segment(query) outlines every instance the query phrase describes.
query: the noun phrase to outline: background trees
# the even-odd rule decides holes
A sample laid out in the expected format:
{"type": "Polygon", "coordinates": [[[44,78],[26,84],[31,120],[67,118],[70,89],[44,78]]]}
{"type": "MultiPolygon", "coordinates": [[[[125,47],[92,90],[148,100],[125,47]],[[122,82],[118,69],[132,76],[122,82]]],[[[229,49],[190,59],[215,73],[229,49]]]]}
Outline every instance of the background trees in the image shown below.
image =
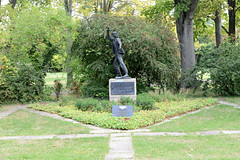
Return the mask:
{"type": "MultiPolygon", "coordinates": [[[[130,76],[138,78],[139,89],[146,89],[153,85],[157,85],[163,88],[170,88],[174,89],[179,88],[179,54],[181,58],[181,71],[183,72],[194,68],[197,55],[205,56],[205,47],[216,41],[216,46],[220,47],[223,42],[225,43],[227,39],[231,39],[232,44],[237,46],[238,31],[239,0],[156,0],[153,6],[152,1],[126,0],[121,1],[117,0],[93,0],[89,1],[77,0],[65,0],[61,2],[53,0],[11,0],[8,5],[0,7],[0,57],[6,57],[14,68],[18,62],[31,65],[36,71],[48,71],[49,65],[53,65],[60,60],[67,66],[70,79],[72,78],[71,73],[75,72],[75,78],[84,83],[99,86],[100,83],[106,91],[107,82],[106,79],[113,77],[114,72],[112,64],[111,50],[105,36],[105,29],[108,26],[119,31],[126,51],[125,61],[130,71],[130,76]],[[75,30],[75,23],[80,21],[77,33],[75,30]],[[119,15],[112,20],[108,20],[110,15],[119,15]],[[178,37],[178,44],[176,44],[174,37],[178,37]],[[175,31],[175,36],[171,33],[175,31]]],[[[216,50],[212,45],[211,49],[216,50]]],[[[54,68],[64,68],[58,66],[54,68]]]]}

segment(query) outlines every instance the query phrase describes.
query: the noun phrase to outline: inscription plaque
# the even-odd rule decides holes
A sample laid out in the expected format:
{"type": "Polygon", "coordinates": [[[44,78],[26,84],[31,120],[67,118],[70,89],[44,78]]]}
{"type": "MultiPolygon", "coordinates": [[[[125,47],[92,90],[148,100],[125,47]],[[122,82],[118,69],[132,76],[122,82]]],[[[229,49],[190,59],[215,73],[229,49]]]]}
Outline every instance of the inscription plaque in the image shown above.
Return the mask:
{"type": "Polygon", "coordinates": [[[112,108],[112,113],[114,117],[132,117],[133,115],[133,105],[113,105],[112,108]]]}
{"type": "Polygon", "coordinates": [[[111,95],[134,95],[135,93],[134,86],[134,82],[111,82],[111,95]]]}

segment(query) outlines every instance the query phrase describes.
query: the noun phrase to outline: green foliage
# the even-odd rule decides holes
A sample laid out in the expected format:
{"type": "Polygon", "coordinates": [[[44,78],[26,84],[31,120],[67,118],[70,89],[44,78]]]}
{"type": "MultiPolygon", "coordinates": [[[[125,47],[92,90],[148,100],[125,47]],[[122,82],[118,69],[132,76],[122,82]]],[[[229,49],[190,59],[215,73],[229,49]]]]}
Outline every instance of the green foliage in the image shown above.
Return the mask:
{"type": "Polygon", "coordinates": [[[103,87],[103,84],[102,83],[98,84],[94,82],[90,81],[87,81],[90,83],[85,83],[80,87],[84,97],[89,97],[104,98],[108,97],[108,93],[109,91],[107,87],[103,87]]]}
{"type": "Polygon", "coordinates": [[[175,89],[178,83],[180,71],[180,59],[176,39],[172,32],[158,24],[149,23],[142,19],[135,17],[126,17],[112,16],[100,14],[96,14],[88,18],[83,20],[78,28],[78,34],[76,39],[73,44],[72,52],[75,56],[79,63],[75,63],[77,69],[73,72],[81,73],[85,76],[79,77],[78,81],[82,82],[86,82],[90,84],[89,86],[97,85],[99,87],[107,88],[109,78],[115,77],[115,71],[113,65],[113,57],[111,47],[111,43],[106,36],[106,31],[107,27],[118,32],[119,36],[121,39],[125,53],[123,58],[128,69],[130,77],[137,77],[137,86],[145,86],[142,89],[149,87],[153,84],[168,88],[175,89]]]}
{"type": "Polygon", "coordinates": [[[44,91],[44,73],[41,71],[36,71],[34,67],[33,66],[29,64],[19,63],[14,70],[8,70],[7,72],[3,71],[2,72],[0,79],[0,93],[1,91],[0,98],[0,102],[4,103],[2,102],[9,100],[16,100],[20,102],[26,102],[35,101],[41,99],[43,95],[44,91]]]}
{"type": "Polygon", "coordinates": [[[66,61],[65,57],[61,56],[63,55],[58,54],[56,55],[54,55],[50,63],[50,67],[49,68],[50,72],[60,72],[63,70],[63,66],[65,59],[66,61]]]}
{"type": "Polygon", "coordinates": [[[133,114],[133,118],[132,116],[128,121],[123,117],[112,117],[112,113],[102,112],[88,112],[90,111],[85,112],[80,110],[78,110],[74,107],[70,106],[60,107],[56,105],[47,106],[41,105],[31,105],[32,108],[49,112],[53,113],[57,113],[67,118],[71,118],[80,122],[97,126],[105,128],[122,129],[126,130],[127,129],[135,129],[151,125],[155,123],[163,121],[166,118],[196,110],[204,107],[210,105],[216,104],[218,100],[209,98],[207,99],[186,100],[179,102],[163,102],[157,105],[157,109],[150,111],[141,111],[133,114]]]}
{"type": "Polygon", "coordinates": [[[152,110],[154,106],[155,102],[155,101],[150,94],[146,93],[142,93],[138,95],[137,96],[136,105],[142,109],[143,110],[152,110]]]}
{"type": "Polygon", "coordinates": [[[76,107],[81,110],[84,111],[88,111],[105,112],[111,112],[112,104],[112,103],[106,100],[104,100],[100,101],[92,98],[89,98],[85,99],[78,99],[75,103],[75,107],[76,107]]]}
{"type": "Polygon", "coordinates": [[[8,53],[8,58],[15,62],[21,61],[27,63],[32,63],[34,67],[38,70],[47,69],[53,57],[56,53],[63,55],[66,53],[67,39],[69,37],[75,37],[70,33],[66,30],[73,30],[73,23],[67,15],[64,9],[57,9],[49,7],[41,8],[29,5],[27,9],[21,10],[16,16],[12,17],[11,22],[7,29],[8,35],[7,39],[3,39],[8,44],[1,50],[5,53],[8,53]]]}
{"type": "Polygon", "coordinates": [[[229,96],[240,95],[240,76],[239,78],[240,70],[240,59],[239,61],[240,54],[240,50],[239,43],[235,43],[235,44],[226,42],[228,43],[226,43],[222,44],[219,48],[207,47],[209,48],[203,48],[201,52],[199,53],[202,55],[195,69],[197,73],[199,73],[200,77],[201,77],[206,73],[210,73],[210,81],[209,81],[205,84],[205,88],[213,90],[217,95],[225,96],[229,96]]]}
{"type": "Polygon", "coordinates": [[[212,82],[211,83],[214,89],[213,89],[216,94],[226,96],[231,96],[240,95],[240,47],[239,45],[231,44],[232,43],[224,45],[217,50],[219,57],[215,63],[214,62],[214,67],[211,71],[211,78],[212,82]]]}
{"type": "Polygon", "coordinates": [[[123,105],[134,105],[135,103],[135,102],[132,98],[128,97],[121,97],[120,99],[120,103],[123,105]]]}

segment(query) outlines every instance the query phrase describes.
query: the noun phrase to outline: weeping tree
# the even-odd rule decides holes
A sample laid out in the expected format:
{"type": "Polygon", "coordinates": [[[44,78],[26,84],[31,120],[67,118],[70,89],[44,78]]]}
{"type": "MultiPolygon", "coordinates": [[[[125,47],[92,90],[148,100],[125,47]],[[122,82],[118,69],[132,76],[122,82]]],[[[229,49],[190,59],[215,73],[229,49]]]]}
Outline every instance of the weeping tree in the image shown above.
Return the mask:
{"type": "Polygon", "coordinates": [[[175,91],[178,87],[180,70],[180,56],[176,39],[172,32],[158,24],[153,24],[136,17],[124,17],[96,14],[89,18],[83,20],[79,25],[77,38],[73,43],[72,52],[76,58],[77,61],[75,70],[84,74],[78,80],[84,80],[93,85],[106,88],[108,87],[108,79],[115,77],[115,71],[113,65],[113,57],[111,48],[111,44],[106,37],[106,30],[108,26],[113,31],[117,31],[119,36],[121,39],[125,53],[123,58],[128,69],[131,77],[137,78],[138,89],[145,89],[150,87],[153,85],[157,85],[163,88],[174,89],[175,91]]]}

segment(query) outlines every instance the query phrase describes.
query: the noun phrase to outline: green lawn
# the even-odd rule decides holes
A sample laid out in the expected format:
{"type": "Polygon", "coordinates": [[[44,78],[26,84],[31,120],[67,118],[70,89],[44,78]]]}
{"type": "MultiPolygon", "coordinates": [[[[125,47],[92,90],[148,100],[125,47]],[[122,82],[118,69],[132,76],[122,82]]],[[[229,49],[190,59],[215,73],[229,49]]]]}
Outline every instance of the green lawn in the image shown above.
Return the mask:
{"type": "Polygon", "coordinates": [[[17,105],[13,104],[15,105],[6,105],[0,106],[0,112],[3,112],[14,108],[19,105],[15,104],[17,105]]]}
{"type": "Polygon", "coordinates": [[[240,139],[239,135],[218,135],[216,136],[189,136],[177,137],[163,136],[149,137],[141,136],[133,137],[133,146],[135,153],[135,159],[142,160],[150,159],[153,160],[173,160],[200,159],[204,160],[206,159],[210,160],[214,159],[219,160],[233,159],[237,160],[240,156],[240,139]]]}
{"type": "Polygon", "coordinates": [[[89,160],[104,160],[105,155],[108,153],[109,149],[108,145],[109,141],[108,137],[103,138],[90,138],[68,139],[62,139],[40,140],[6,140],[0,141],[0,150],[1,160],[11,160],[9,159],[18,160],[26,159],[33,160],[89,160]]]}
{"type": "Polygon", "coordinates": [[[230,98],[223,98],[223,100],[233,103],[239,104],[240,106],[240,97],[230,97],[232,98],[228,97],[230,98]]]}
{"type": "Polygon", "coordinates": [[[89,133],[89,129],[86,127],[82,126],[79,124],[75,124],[70,122],[66,122],[48,117],[29,112],[30,111],[19,110],[6,117],[2,119],[0,119],[0,136],[20,136],[41,135],[50,135],[54,134],[58,135],[63,134],[74,134],[89,133]]]}
{"type": "Polygon", "coordinates": [[[154,132],[168,131],[171,132],[191,132],[198,131],[219,130],[240,130],[240,109],[237,109],[231,106],[225,105],[218,105],[214,107],[207,110],[204,110],[195,114],[189,115],[186,116],[179,119],[171,120],[173,121],[169,122],[159,125],[148,127],[149,128],[154,132]]]}
{"type": "Polygon", "coordinates": [[[59,81],[64,85],[66,85],[67,79],[67,73],[63,72],[59,72],[57,73],[47,73],[47,75],[45,79],[46,85],[53,86],[54,84],[54,80],[59,79],[57,80],[61,80],[59,81]]]}

